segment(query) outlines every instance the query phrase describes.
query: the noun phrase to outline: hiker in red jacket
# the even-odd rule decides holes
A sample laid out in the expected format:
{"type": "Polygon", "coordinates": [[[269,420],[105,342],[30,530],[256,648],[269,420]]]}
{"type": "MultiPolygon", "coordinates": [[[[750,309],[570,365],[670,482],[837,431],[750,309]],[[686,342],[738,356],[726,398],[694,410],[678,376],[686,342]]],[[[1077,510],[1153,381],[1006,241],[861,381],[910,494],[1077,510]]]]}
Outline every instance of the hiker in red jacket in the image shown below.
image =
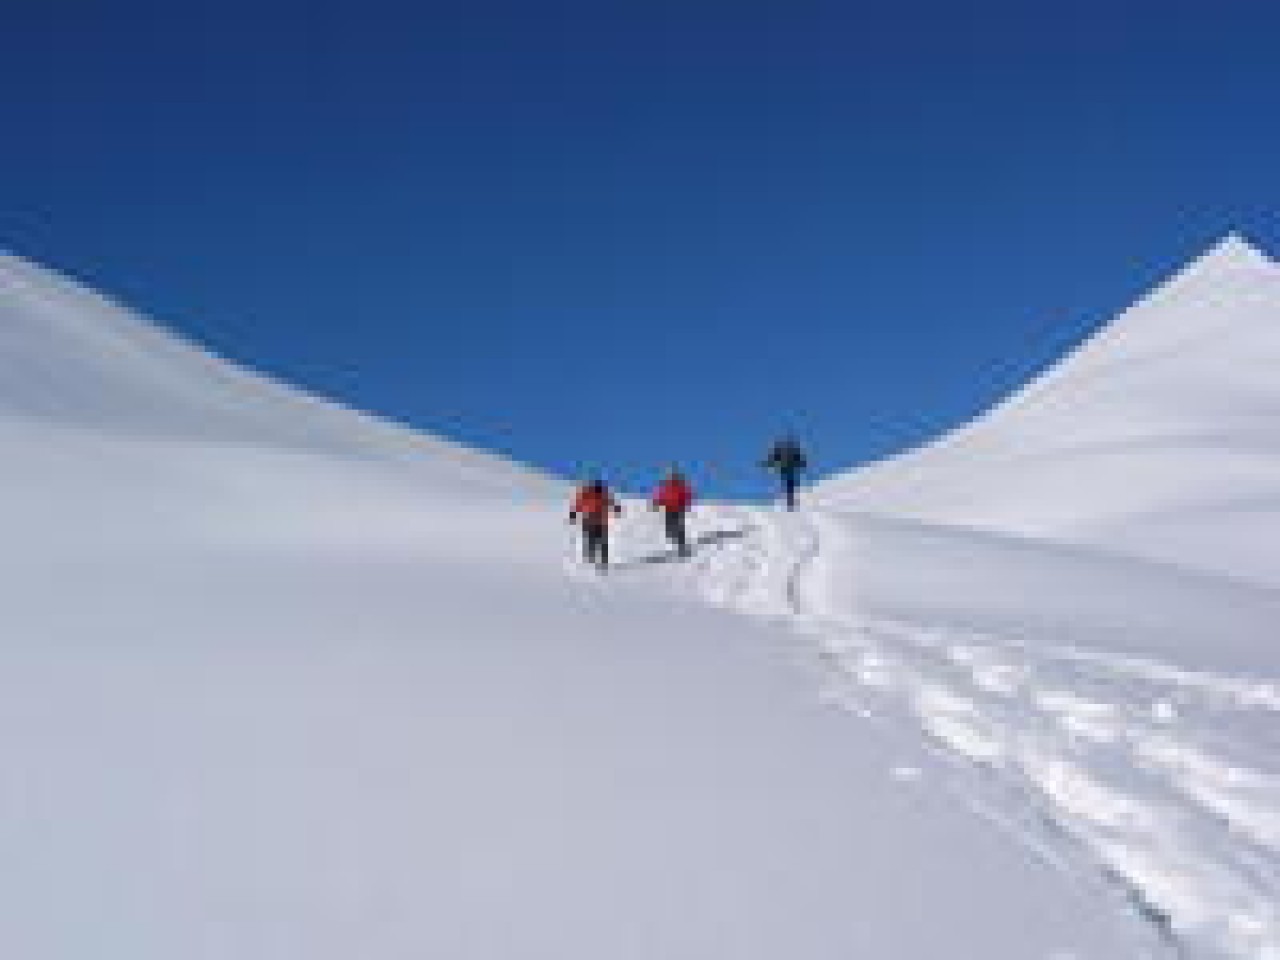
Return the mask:
{"type": "Polygon", "coordinates": [[[678,469],[672,468],[659,486],[652,499],[652,509],[662,511],[664,515],[665,530],[668,540],[675,545],[679,556],[686,557],[690,555],[690,551],[685,524],[686,518],[693,501],[693,491],[688,481],[678,469]]]}
{"type": "Polygon", "coordinates": [[[583,558],[588,564],[595,563],[601,571],[607,570],[609,549],[608,529],[611,516],[621,514],[622,510],[603,482],[596,480],[582,486],[576,494],[569,516],[570,523],[580,521],[583,537],[583,558]]]}

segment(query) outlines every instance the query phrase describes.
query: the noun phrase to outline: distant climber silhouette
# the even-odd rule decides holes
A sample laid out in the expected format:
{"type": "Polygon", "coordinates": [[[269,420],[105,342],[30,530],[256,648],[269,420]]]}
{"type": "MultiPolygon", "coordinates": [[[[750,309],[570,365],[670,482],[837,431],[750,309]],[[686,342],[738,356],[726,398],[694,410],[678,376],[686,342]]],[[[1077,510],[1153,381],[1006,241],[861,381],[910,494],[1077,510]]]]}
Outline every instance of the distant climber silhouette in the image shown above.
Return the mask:
{"type": "Polygon", "coordinates": [[[778,473],[786,509],[792,510],[796,509],[796,491],[800,475],[807,467],[807,459],[797,440],[791,436],[785,436],[776,442],[761,465],[778,473]]]}

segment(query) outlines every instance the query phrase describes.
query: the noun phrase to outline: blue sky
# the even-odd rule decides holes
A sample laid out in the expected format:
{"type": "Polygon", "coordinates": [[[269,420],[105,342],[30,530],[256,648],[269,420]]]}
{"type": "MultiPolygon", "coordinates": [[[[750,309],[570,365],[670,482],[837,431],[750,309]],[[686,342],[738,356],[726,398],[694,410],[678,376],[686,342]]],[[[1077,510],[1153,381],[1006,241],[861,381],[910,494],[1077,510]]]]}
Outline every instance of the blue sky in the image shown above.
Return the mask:
{"type": "Polygon", "coordinates": [[[567,474],[597,465],[628,485],[643,484],[668,460],[688,462],[717,493],[754,496],[764,489],[754,463],[773,434],[790,428],[808,440],[824,470],[853,465],[919,442],[966,418],[1021,382],[1146,288],[1232,228],[1279,252],[1280,5],[1260,0],[917,3],[500,0],[418,4],[57,3],[9,0],[0,41],[0,246],[72,272],[225,354],[357,405],[567,474]]]}

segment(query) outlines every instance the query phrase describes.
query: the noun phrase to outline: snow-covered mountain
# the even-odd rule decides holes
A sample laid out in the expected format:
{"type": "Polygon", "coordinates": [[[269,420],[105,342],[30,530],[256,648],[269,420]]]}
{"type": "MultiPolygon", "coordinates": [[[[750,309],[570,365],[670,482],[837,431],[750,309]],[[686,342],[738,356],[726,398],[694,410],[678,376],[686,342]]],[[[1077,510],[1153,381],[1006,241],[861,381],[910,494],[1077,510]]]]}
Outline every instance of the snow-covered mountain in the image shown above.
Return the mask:
{"type": "Polygon", "coordinates": [[[490,493],[518,498],[551,491],[551,481],[509,462],[365,415],[243,369],[190,344],[80,284],[0,251],[0,416],[114,437],[256,447],[261,450],[330,455],[350,461],[400,462],[420,474],[417,479],[467,494],[490,493]]]}
{"type": "MultiPolygon", "coordinates": [[[[39,960],[89,957],[540,960],[886,958],[1280,958],[1280,772],[1277,768],[1276,590],[1229,557],[1163,558],[1139,495],[1096,484],[1073,501],[1029,483],[983,501],[989,461],[960,436],[905,461],[823,487],[824,506],[791,516],[751,506],[703,504],[694,515],[695,559],[673,564],[647,511],[631,508],[618,529],[614,572],[600,578],[577,565],[559,483],[522,467],[357,414],[225,363],[47,269],[0,257],[0,444],[6,470],[0,505],[0,712],[0,849],[5,850],[0,955],[39,960]]],[[[1233,242],[1154,298],[1178,303],[1178,337],[1138,325],[1106,351],[1133,383],[1155,383],[1160,362],[1239,286],[1270,290],[1270,267],[1233,242]]],[[[1035,387],[1067,405],[1087,385],[1100,398],[1074,417],[1078,438],[1153,432],[1155,423],[1243,426],[1244,383],[1206,364],[1199,406],[1179,373],[1166,410],[1153,387],[1146,420],[1105,402],[1108,363],[1088,361],[1089,374],[1035,387]]],[[[1217,456],[1188,431],[1187,458],[1217,456]]],[[[1241,490],[1228,475],[1197,493],[1241,490]]]]}
{"type": "Polygon", "coordinates": [[[822,483],[822,501],[844,509],[1096,546],[1274,586],[1280,581],[1280,400],[1280,265],[1239,237],[1230,236],[1103,329],[1081,347],[985,416],[919,451],[822,483]]]}

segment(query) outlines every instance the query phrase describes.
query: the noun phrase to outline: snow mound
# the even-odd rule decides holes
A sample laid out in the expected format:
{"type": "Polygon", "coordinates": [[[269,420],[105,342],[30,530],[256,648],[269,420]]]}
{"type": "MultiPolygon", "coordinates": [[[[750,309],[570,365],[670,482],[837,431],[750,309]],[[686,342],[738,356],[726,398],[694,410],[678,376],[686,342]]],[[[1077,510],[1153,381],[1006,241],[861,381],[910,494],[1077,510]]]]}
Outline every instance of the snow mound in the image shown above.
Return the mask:
{"type": "Polygon", "coordinates": [[[1271,585],[1280,580],[1280,430],[1280,266],[1240,237],[1230,236],[1127,311],[1052,368],[984,416],[928,446],[859,471],[839,475],[818,486],[819,500],[834,508],[1083,544],[1271,585]]]}

